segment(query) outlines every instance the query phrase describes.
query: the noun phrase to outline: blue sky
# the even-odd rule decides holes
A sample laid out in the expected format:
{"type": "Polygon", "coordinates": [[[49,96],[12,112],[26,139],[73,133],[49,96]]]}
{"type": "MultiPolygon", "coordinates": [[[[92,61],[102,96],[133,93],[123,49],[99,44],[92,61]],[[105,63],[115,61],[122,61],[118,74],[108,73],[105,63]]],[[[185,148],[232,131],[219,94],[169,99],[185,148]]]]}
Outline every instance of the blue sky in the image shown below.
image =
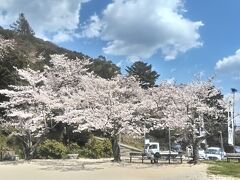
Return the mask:
{"type": "MultiPolygon", "coordinates": [[[[240,47],[240,36],[237,35],[240,31],[240,13],[239,9],[240,5],[240,1],[235,0],[231,1],[220,1],[216,0],[208,1],[207,0],[195,1],[186,0],[184,6],[186,10],[183,14],[184,18],[194,21],[201,21],[204,25],[199,28],[200,41],[204,44],[200,47],[192,48],[185,52],[177,55],[175,59],[166,61],[162,55],[160,50],[149,58],[139,58],[153,65],[153,68],[161,74],[159,80],[171,79],[175,79],[177,83],[186,82],[191,81],[194,77],[195,74],[201,74],[204,79],[210,76],[215,76],[215,82],[216,86],[222,89],[223,93],[228,93],[232,87],[240,89],[239,78],[239,74],[233,74],[226,70],[215,70],[216,63],[224,58],[233,56],[240,47]]],[[[132,62],[128,60],[128,56],[118,56],[104,53],[102,49],[107,43],[98,38],[82,38],[75,41],[60,43],[62,46],[82,52],[94,57],[96,57],[101,54],[106,56],[109,59],[116,63],[121,62],[123,71],[126,65],[129,66],[132,62]]],[[[89,17],[96,13],[100,17],[102,16],[102,12],[111,1],[105,1],[93,0],[83,5],[80,14],[80,22],[82,23],[88,21],[89,17]]],[[[240,68],[240,63],[235,64],[240,68]]]]}
{"type": "MultiPolygon", "coordinates": [[[[224,95],[230,93],[230,88],[237,88],[240,92],[240,50],[240,38],[239,34],[240,30],[240,0],[234,0],[229,1],[219,0],[200,0],[196,1],[188,0],[106,0],[40,0],[0,0],[0,25],[6,28],[17,19],[19,13],[23,12],[35,31],[37,36],[44,39],[52,41],[61,46],[69,49],[78,51],[93,57],[103,55],[121,67],[123,74],[126,66],[130,66],[135,60],[142,60],[152,65],[154,69],[161,75],[158,81],[166,80],[175,81],[178,83],[187,83],[194,79],[194,75],[199,74],[204,79],[214,75],[215,79],[215,85],[223,91],[224,95]]],[[[239,93],[236,98],[239,99],[239,93]]]]}

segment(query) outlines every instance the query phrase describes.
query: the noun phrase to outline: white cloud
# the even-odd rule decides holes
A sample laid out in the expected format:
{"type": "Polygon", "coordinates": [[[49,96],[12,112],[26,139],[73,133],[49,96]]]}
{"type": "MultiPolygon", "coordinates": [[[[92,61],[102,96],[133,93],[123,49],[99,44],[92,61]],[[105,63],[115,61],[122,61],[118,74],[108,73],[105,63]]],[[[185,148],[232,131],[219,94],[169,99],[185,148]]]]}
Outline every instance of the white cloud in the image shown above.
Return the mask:
{"type": "Polygon", "coordinates": [[[46,0],[42,1],[38,0],[0,0],[0,25],[4,27],[9,27],[9,23],[10,24],[16,21],[20,12],[23,12],[34,30],[37,36],[43,38],[48,38],[51,40],[60,41],[64,41],[71,40],[75,36],[75,32],[78,28],[80,22],[79,22],[81,3],[87,2],[87,0],[46,0]]]}
{"type": "Polygon", "coordinates": [[[91,15],[89,22],[81,28],[83,29],[82,33],[82,36],[85,37],[90,38],[99,37],[101,32],[102,26],[101,20],[99,18],[96,14],[92,16],[91,15]]]}
{"type": "Polygon", "coordinates": [[[101,20],[102,21],[101,38],[108,43],[103,49],[106,54],[130,56],[138,56],[142,58],[148,58],[160,50],[166,60],[175,59],[179,53],[184,53],[190,49],[201,46],[200,37],[198,30],[203,24],[201,21],[194,22],[188,19],[183,16],[185,11],[183,0],[150,0],[113,0],[113,2],[108,5],[103,12],[101,20]]]}
{"type": "Polygon", "coordinates": [[[127,58],[127,62],[128,61],[132,63],[139,61],[143,61],[137,56],[128,56],[127,58]]]}
{"type": "Polygon", "coordinates": [[[123,60],[119,61],[116,65],[121,68],[123,61],[121,61],[123,60]]]}
{"type": "Polygon", "coordinates": [[[201,71],[198,73],[200,78],[203,78],[205,75],[205,71],[201,70],[203,71],[201,71]]]}
{"type": "Polygon", "coordinates": [[[173,76],[172,78],[166,79],[165,82],[169,84],[175,84],[176,82],[176,80],[173,76]]]}
{"type": "Polygon", "coordinates": [[[52,38],[53,41],[56,42],[61,42],[72,41],[75,36],[73,32],[72,34],[69,30],[69,32],[60,31],[56,33],[52,38]]]}
{"type": "Polygon", "coordinates": [[[240,70],[239,72],[240,66],[240,49],[239,49],[234,53],[236,54],[226,57],[225,57],[221,60],[219,60],[216,64],[215,69],[219,71],[220,72],[232,74],[236,77],[233,78],[237,79],[240,78],[240,70]]]}

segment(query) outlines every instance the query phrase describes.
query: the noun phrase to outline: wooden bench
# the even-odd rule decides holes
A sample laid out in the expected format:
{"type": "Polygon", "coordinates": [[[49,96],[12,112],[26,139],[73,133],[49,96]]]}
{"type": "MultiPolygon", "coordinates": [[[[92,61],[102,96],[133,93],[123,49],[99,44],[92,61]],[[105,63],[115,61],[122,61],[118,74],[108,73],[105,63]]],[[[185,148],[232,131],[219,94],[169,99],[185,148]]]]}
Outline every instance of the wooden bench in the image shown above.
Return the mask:
{"type": "Polygon", "coordinates": [[[165,157],[165,159],[169,161],[169,165],[171,162],[171,160],[175,160],[179,159],[181,164],[183,161],[182,153],[177,153],[173,152],[175,153],[171,152],[172,153],[167,152],[163,152],[159,155],[161,155],[161,157],[165,157]]]}
{"type": "MultiPolygon", "coordinates": [[[[171,158],[172,160],[179,159],[182,164],[183,161],[182,154],[174,153],[169,154],[168,152],[162,152],[161,154],[160,152],[160,157],[155,159],[154,157],[152,158],[147,158],[150,159],[151,161],[151,163],[158,163],[159,158],[162,158],[160,159],[164,158],[164,159],[169,161],[169,165],[171,162],[171,158]]],[[[139,158],[137,159],[141,158],[143,164],[145,158],[146,160],[147,156],[147,154],[145,153],[131,152],[130,155],[130,163],[131,163],[133,158],[139,158]]]]}
{"type": "Polygon", "coordinates": [[[231,159],[239,160],[237,161],[240,162],[240,153],[228,153],[226,154],[227,162],[230,162],[231,159]]]}
{"type": "Polygon", "coordinates": [[[137,158],[141,157],[142,163],[144,162],[144,157],[145,159],[146,155],[145,153],[131,152],[130,155],[130,163],[131,163],[133,158],[137,158]]]}

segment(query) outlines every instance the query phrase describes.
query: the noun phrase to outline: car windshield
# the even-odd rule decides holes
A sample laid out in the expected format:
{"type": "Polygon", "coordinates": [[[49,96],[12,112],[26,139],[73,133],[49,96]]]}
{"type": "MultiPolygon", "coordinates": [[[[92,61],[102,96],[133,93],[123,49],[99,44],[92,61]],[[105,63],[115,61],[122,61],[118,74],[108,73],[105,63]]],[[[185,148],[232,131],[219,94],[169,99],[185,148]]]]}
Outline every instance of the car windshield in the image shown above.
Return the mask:
{"type": "Polygon", "coordinates": [[[207,149],[206,152],[206,154],[220,154],[220,150],[218,149],[207,149]]]}
{"type": "Polygon", "coordinates": [[[146,150],[149,146],[149,144],[145,144],[144,150],[145,148],[146,150]]]}

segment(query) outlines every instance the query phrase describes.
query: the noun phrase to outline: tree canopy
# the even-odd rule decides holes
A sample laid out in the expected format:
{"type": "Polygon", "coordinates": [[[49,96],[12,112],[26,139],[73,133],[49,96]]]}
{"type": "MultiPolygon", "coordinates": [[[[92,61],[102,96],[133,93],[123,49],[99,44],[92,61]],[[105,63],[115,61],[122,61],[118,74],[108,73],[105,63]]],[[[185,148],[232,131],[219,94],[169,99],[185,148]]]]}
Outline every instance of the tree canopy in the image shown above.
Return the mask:
{"type": "Polygon", "coordinates": [[[155,71],[152,70],[152,66],[145,63],[141,61],[138,61],[134,63],[129,68],[128,66],[126,70],[128,74],[133,76],[137,77],[140,82],[141,87],[143,88],[147,88],[152,87],[154,86],[157,79],[160,75],[155,71]]]}
{"type": "Polygon", "coordinates": [[[17,34],[19,35],[30,36],[34,36],[35,33],[34,32],[24,15],[24,13],[20,13],[19,16],[19,18],[11,25],[10,26],[13,31],[17,34]]]}
{"type": "Polygon", "coordinates": [[[105,79],[110,79],[114,77],[119,74],[120,74],[120,68],[115,64],[111,62],[113,61],[108,61],[104,56],[100,56],[96,59],[93,59],[91,64],[88,66],[89,70],[89,71],[93,71],[96,75],[105,79]]]}
{"type": "MultiPolygon", "coordinates": [[[[107,133],[112,139],[114,156],[114,161],[120,161],[120,155],[118,143],[119,133],[132,133],[140,135],[147,126],[147,130],[167,128],[172,129],[178,129],[182,135],[187,137],[194,150],[194,160],[197,160],[197,153],[199,142],[206,138],[206,134],[211,132],[212,127],[226,120],[224,109],[225,103],[223,102],[221,93],[213,86],[212,81],[204,81],[198,80],[188,84],[183,84],[179,85],[163,82],[158,86],[152,87],[155,81],[145,83],[140,85],[145,88],[140,88],[139,84],[133,76],[117,76],[107,80],[88,72],[87,68],[91,63],[88,58],[76,59],[70,59],[66,56],[62,55],[51,55],[49,65],[44,66],[43,71],[38,71],[28,68],[23,69],[18,67],[14,68],[20,77],[25,83],[10,86],[10,89],[1,89],[0,94],[9,98],[9,101],[3,101],[0,105],[5,111],[4,117],[0,121],[1,125],[13,127],[13,134],[18,136],[22,142],[25,149],[25,154],[27,159],[31,157],[36,147],[39,143],[54,125],[54,122],[60,122],[65,124],[74,125],[75,131],[81,132],[85,130],[100,130],[107,133]]],[[[5,56],[10,50],[14,48],[14,42],[10,42],[0,37],[0,61],[4,60],[5,56]]],[[[145,72],[152,72],[151,66],[139,61],[140,66],[147,68],[136,68],[138,73],[145,72]]],[[[134,64],[129,70],[130,75],[130,69],[135,70],[134,64]]],[[[155,78],[160,75],[153,73],[155,78]]],[[[45,58],[41,56],[39,59],[45,58]]]]}

